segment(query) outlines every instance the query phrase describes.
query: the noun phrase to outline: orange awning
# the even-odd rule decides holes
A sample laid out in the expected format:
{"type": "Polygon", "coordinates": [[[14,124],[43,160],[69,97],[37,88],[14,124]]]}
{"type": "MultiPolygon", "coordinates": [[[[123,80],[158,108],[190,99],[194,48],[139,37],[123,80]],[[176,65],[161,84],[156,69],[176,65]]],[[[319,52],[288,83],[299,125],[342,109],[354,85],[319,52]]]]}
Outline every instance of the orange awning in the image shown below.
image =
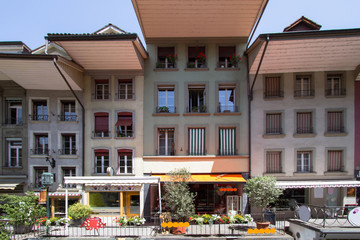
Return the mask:
{"type": "MultiPolygon", "coordinates": [[[[203,183],[212,183],[210,182],[217,183],[241,183],[241,182],[245,183],[246,181],[242,176],[241,174],[196,174],[192,175],[191,174],[191,178],[190,182],[203,183]]],[[[165,175],[153,175],[151,176],[160,177],[161,182],[169,181],[169,176],[165,175]]]]}

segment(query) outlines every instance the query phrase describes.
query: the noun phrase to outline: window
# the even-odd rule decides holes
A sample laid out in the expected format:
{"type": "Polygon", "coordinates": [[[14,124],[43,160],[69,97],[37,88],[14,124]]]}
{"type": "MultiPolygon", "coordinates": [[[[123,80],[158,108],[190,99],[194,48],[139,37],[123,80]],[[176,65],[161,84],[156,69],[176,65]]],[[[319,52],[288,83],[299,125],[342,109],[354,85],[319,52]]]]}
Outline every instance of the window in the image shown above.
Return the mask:
{"type": "Polygon", "coordinates": [[[327,132],[330,133],[344,133],[344,112],[342,111],[328,111],[327,114],[327,132]]]}
{"type": "Polygon", "coordinates": [[[103,79],[105,80],[95,80],[95,99],[102,100],[109,99],[109,94],[110,96],[109,89],[109,80],[107,79],[103,79]]]}
{"type": "Polygon", "coordinates": [[[264,94],[264,98],[274,98],[283,97],[283,92],[281,89],[281,77],[277,76],[273,77],[265,77],[265,85],[264,90],[265,88],[264,94]]]}
{"type": "Polygon", "coordinates": [[[220,85],[218,95],[219,93],[219,99],[218,112],[237,112],[237,107],[235,104],[236,97],[235,94],[235,86],[233,85],[220,85]]]}
{"type": "Polygon", "coordinates": [[[311,158],[312,152],[310,151],[298,151],[297,154],[297,172],[305,173],[306,172],[311,172],[311,158]]]}
{"type": "Polygon", "coordinates": [[[33,113],[32,120],[39,121],[48,121],[47,100],[33,100],[33,113]]]}
{"type": "Polygon", "coordinates": [[[36,134],[34,135],[35,143],[33,151],[32,149],[32,154],[41,155],[48,155],[49,151],[48,146],[48,134],[36,134]]]}
{"type": "Polygon", "coordinates": [[[42,187],[42,185],[41,178],[43,173],[48,172],[48,168],[46,167],[35,167],[34,170],[34,188],[38,188],[42,187]]]}
{"type": "Polygon", "coordinates": [[[327,162],[327,167],[329,172],[339,172],[343,171],[343,151],[341,150],[330,150],[328,151],[327,162]]]}
{"type": "Polygon", "coordinates": [[[206,62],[205,47],[188,47],[188,68],[195,68],[202,67],[206,67],[206,62]]]}
{"type": "Polygon", "coordinates": [[[99,137],[101,138],[110,136],[109,127],[109,114],[105,112],[98,112],[94,114],[95,121],[94,132],[94,137],[99,137]]]}
{"type": "Polygon", "coordinates": [[[119,163],[118,174],[132,174],[133,172],[133,167],[132,154],[132,150],[128,149],[119,149],[118,152],[119,163]]]}
{"type": "Polygon", "coordinates": [[[67,186],[66,186],[64,181],[64,177],[72,177],[76,176],[76,168],[74,167],[63,167],[62,170],[62,177],[63,175],[62,185],[63,187],[72,188],[76,188],[76,184],[67,184],[67,186]]]}
{"type": "Polygon", "coordinates": [[[62,134],[62,145],[61,154],[64,155],[76,155],[77,151],[76,146],[76,135],[74,134],[62,134]]]}
{"type": "Polygon", "coordinates": [[[59,117],[60,119],[58,120],[63,121],[76,121],[77,119],[76,113],[75,110],[75,101],[73,100],[61,100],[61,113],[59,117]]]}
{"type": "Polygon", "coordinates": [[[266,173],[281,173],[282,171],[282,166],[281,162],[282,156],[282,152],[280,151],[267,151],[266,154],[266,173]]]}
{"type": "Polygon", "coordinates": [[[236,151],[235,144],[236,137],[235,132],[235,128],[220,128],[219,131],[219,155],[236,155],[236,151]]]}
{"type": "Polygon", "coordinates": [[[132,79],[119,79],[118,82],[118,99],[126,100],[127,99],[134,99],[133,87],[133,83],[132,79]]]}
{"type": "Polygon", "coordinates": [[[109,151],[105,149],[98,149],[96,150],[95,151],[95,173],[101,174],[105,174],[107,169],[109,166],[109,151]]]}
{"type": "Polygon", "coordinates": [[[237,67],[237,64],[235,64],[233,65],[230,61],[230,56],[234,56],[235,53],[236,55],[236,47],[234,46],[229,46],[225,47],[219,47],[219,52],[218,67],[222,68],[237,67]]]}
{"type": "Polygon", "coordinates": [[[117,137],[133,137],[133,120],[132,113],[128,112],[119,112],[117,121],[115,125],[117,134],[117,137]]]}
{"type": "Polygon", "coordinates": [[[266,134],[282,134],[282,114],[280,113],[266,113],[266,134]]]}
{"type": "Polygon", "coordinates": [[[342,74],[329,74],[327,75],[326,88],[326,96],[343,96],[346,94],[346,90],[343,87],[344,82],[343,84],[342,74]]]}
{"type": "Polygon", "coordinates": [[[20,99],[6,99],[6,105],[7,109],[5,123],[8,124],[12,124],[21,125],[22,123],[22,100],[20,99]]]}
{"type": "Polygon", "coordinates": [[[176,62],[175,48],[173,47],[158,47],[158,57],[157,68],[175,68],[176,66],[176,62]]]}
{"type": "Polygon", "coordinates": [[[22,141],[20,140],[10,140],[12,141],[8,141],[8,160],[6,163],[6,167],[21,167],[22,165],[22,141]]]}
{"type": "Polygon", "coordinates": [[[158,90],[158,103],[157,112],[162,112],[175,113],[175,94],[174,87],[172,86],[167,87],[163,86],[165,87],[159,87],[158,90]]]}
{"type": "Polygon", "coordinates": [[[190,85],[188,89],[189,95],[188,112],[206,112],[205,95],[205,86],[203,85],[195,86],[197,85],[190,85]]]}
{"type": "Polygon", "coordinates": [[[175,155],[175,133],[174,135],[175,130],[174,128],[171,128],[167,129],[159,129],[158,132],[158,144],[159,148],[158,151],[158,155],[164,155],[166,156],[175,155]]]}
{"type": "Polygon", "coordinates": [[[188,131],[188,154],[191,155],[205,155],[206,150],[205,149],[205,128],[189,128],[188,131]]]}
{"type": "Polygon", "coordinates": [[[297,125],[296,133],[299,134],[304,134],[313,133],[312,118],[312,112],[298,112],[296,115],[296,127],[297,125]]]}
{"type": "Polygon", "coordinates": [[[312,84],[311,75],[298,75],[297,77],[296,75],[296,80],[295,87],[294,96],[297,97],[314,96],[314,91],[312,88],[312,84]]]}

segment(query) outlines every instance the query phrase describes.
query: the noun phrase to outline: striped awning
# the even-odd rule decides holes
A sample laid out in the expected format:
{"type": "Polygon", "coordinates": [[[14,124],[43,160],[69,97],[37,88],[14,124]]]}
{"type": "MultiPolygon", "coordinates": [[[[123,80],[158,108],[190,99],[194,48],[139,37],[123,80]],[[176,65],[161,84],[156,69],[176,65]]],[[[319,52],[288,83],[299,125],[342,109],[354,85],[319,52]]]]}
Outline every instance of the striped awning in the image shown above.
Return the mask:
{"type": "MultiPolygon", "coordinates": [[[[49,192],[49,197],[65,197],[66,195],[66,193],[64,192],[49,192]]],[[[79,193],[68,193],[68,196],[71,197],[79,197],[82,195],[79,193]]],[[[41,194],[39,192],[35,192],[37,193],[35,193],[33,194],[37,196],[41,194]]]]}
{"type": "Polygon", "coordinates": [[[15,183],[1,183],[0,186],[0,190],[13,190],[19,185],[24,183],[22,182],[19,182],[15,183]]]}
{"type": "Polygon", "coordinates": [[[360,187],[360,181],[350,180],[336,180],[338,181],[332,180],[324,180],[320,181],[277,181],[276,184],[277,188],[285,189],[290,188],[321,188],[340,187],[360,187]]]}
{"type": "MultiPolygon", "coordinates": [[[[189,182],[194,183],[245,183],[246,181],[241,174],[192,174],[189,182]]],[[[170,181],[170,177],[168,175],[162,174],[164,175],[151,175],[156,177],[160,177],[160,181],[163,182],[170,181]]]]}
{"type": "Polygon", "coordinates": [[[235,147],[235,128],[222,128],[220,129],[219,130],[219,155],[234,155],[236,154],[235,147]]]}
{"type": "Polygon", "coordinates": [[[204,155],[205,153],[205,129],[203,128],[190,128],[188,131],[188,142],[189,146],[188,147],[189,155],[204,155]]]}

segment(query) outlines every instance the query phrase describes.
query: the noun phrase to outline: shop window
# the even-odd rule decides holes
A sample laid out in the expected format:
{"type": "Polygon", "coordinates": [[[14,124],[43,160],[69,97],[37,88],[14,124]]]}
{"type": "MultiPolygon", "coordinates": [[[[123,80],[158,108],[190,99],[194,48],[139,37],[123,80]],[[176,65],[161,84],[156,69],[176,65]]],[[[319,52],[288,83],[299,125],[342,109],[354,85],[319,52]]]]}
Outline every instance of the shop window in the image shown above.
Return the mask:
{"type": "Polygon", "coordinates": [[[89,192],[89,203],[90,207],[95,208],[112,208],[115,210],[116,208],[116,212],[119,212],[120,202],[120,193],[118,192],[89,192]]]}
{"type": "Polygon", "coordinates": [[[220,128],[219,131],[219,155],[236,155],[236,143],[235,145],[236,139],[235,128],[220,128]]]}
{"type": "Polygon", "coordinates": [[[280,151],[267,151],[266,154],[266,173],[281,173],[282,171],[282,163],[281,165],[282,159],[282,152],[280,151]]]}
{"type": "Polygon", "coordinates": [[[72,188],[76,188],[76,184],[67,184],[67,186],[66,186],[64,181],[64,177],[75,177],[76,175],[76,168],[74,167],[63,167],[62,170],[62,174],[63,178],[62,181],[62,185],[63,187],[72,188]]]}
{"type": "Polygon", "coordinates": [[[312,162],[312,152],[310,151],[298,151],[297,154],[297,172],[302,173],[308,173],[312,171],[311,166],[312,162]]]}
{"type": "Polygon", "coordinates": [[[158,47],[158,59],[156,67],[159,68],[175,68],[176,66],[176,60],[175,47],[158,47]]]}
{"type": "Polygon", "coordinates": [[[109,125],[109,113],[103,112],[98,112],[94,114],[95,121],[94,132],[94,137],[101,138],[108,137],[110,136],[109,125]]]}
{"type": "Polygon", "coordinates": [[[21,125],[22,123],[22,100],[20,99],[6,99],[6,107],[7,109],[5,119],[5,124],[10,124],[21,125]]]}
{"type": "Polygon", "coordinates": [[[265,133],[270,135],[273,134],[282,134],[282,113],[266,113],[266,129],[265,133]]]}
{"type": "Polygon", "coordinates": [[[344,96],[346,95],[346,91],[344,87],[344,83],[343,76],[342,74],[328,74],[327,77],[325,94],[326,96],[330,96],[334,97],[339,96],[344,96]]]}
{"type": "Polygon", "coordinates": [[[22,167],[22,141],[20,140],[8,140],[8,157],[5,166],[8,167],[22,167]]]}
{"type": "Polygon", "coordinates": [[[190,85],[188,88],[189,100],[187,112],[207,112],[207,110],[205,102],[205,86],[203,85],[198,85],[200,86],[194,85],[190,85]]]}
{"type": "Polygon", "coordinates": [[[96,150],[95,151],[95,173],[100,174],[105,174],[107,169],[109,166],[109,151],[105,149],[98,149],[96,150]]]}
{"type": "Polygon", "coordinates": [[[312,87],[312,82],[311,75],[297,75],[296,78],[294,94],[295,97],[303,97],[314,96],[314,90],[312,87]]]}
{"type": "Polygon", "coordinates": [[[49,155],[48,135],[47,133],[43,134],[39,134],[41,133],[37,134],[34,134],[34,149],[31,149],[31,153],[37,155],[49,155]]]}
{"type": "Polygon", "coordinates": [[[167,129],[158,129],[158,155],[162,155],[167,156],[175,155],[175,130],[174,128],[171,128],[167,129]]]}
{"type": "Polygon", "coordinates": [[[205,47],[188,47],[188,62],[187,67],[190,68],[202,68],[206,67],[206,62],[205,47]]]}
{"type": "Polygon", "coordinates": [[[204,155],[206,154],[205,147],[205,128],[189,128],[188,131],[188,154],[191,155],[204,155]]]}
{"type": "Polygon", "coordinates": [[[59,120],[61,121],[72,122],[77,120],[77,116],[75,110],[75,101],[73,100],[62,100],[60,101],[61,105],[61,113],[59,116],[59,120]]]}
{"type": "Polygon", "coordinates": [[[32,117],[31,119],[35,121],[48,121],[48,112],[47,101],[45,100],[33,100],[32,103],[32,108],[33,106],[32,113],[33,111],[32,117]]]}
{"type": "Polygon", "coordinates": [[[174,86],[159,86],[157,92],[158,90],[158,103],[156,111],[158,113],[174,113],[176,112],[175,103],[175,90],[174,86]]]}
{"type": "Polygon", "coordinates": [[[327,114],[327,132],[330,133],[344,133],[344,112],[342,111],[328,111],[327,114]]]}
{"type": "Polygon", "coordinates": [[[133,80],[131,79],[119,79],[118,82],[118,99],[125,100],[130,99],[134,99],[133,84],[133,80]]]}
{"type": "Polygon", "coordinates": [[[133,137],[133,117],[131,112],[120,112],[116,115],[118,115],[117,121],[115,125],[116,129],[117,137],[121,138],[132,137],[133,137]]]}
{"type": "Polygon", "coordinates": [[[220,45],[219,50],[218,68],[224,68],[237,67],[237,63],[229,61],[232,59],[229,59],[235,55],[236,55],[236,47],[234,46],[225,46],[221,47],[220,45]]]}
{"type": "Polygon", "coordinates": [[[133,172],[133,154],[131,149],[119,149],[118,152],[119,165],[118,170],[118,174],[132,174],[133,172]]]}
{"type": "Polygon", "coordinates": [[[109,80],[107,79],[103,79],[101,80],[95,80],[95,99],[100,100],[106,100],[110,98],[109,85],[109,80]]]}
{"type": "Polygon", "coordinates": [[[236,96],[235,91],[236,90],[235,85],[220,85],[218,91],[218,98],[219,104],[217,110],[217,112],[237,112],[236,100],[236,96]]]}
{"type": "Polygon", "coordinates": [[[265,77],[264,86],[264,98],[278,98],[283,97],[283,92],[281,88],[281,77],[279,76],[276,76],[272,77],[265,77]]]}
{"type": "Polygon", "coordinates": [[[61,135],[62,139],[62,146],[60,154],[65,155],[76,155],[77,151],[76,146],[76,135],[74,134],[63,134],[61,135]]]}
{"type": "Polygon", "coordinates": [[[343,171],[343,151],[341,150],[329,150],[327,156],[327,168],[329,172],[339,172],[343,171]]]}
{"type": "Polygon", "coordinates": [[[46,167],[34,167],[34,188],[38,188],[42,187],[42,185],[41,178],[43,173],[48,172],[48,168],[46,167]]]}
{"type": "Polygon", "coordinates": [[[313,133],[312,113],[313,112],[297,112],[296,115],[296,133],[299,134],[306,134],[313,133]]]}

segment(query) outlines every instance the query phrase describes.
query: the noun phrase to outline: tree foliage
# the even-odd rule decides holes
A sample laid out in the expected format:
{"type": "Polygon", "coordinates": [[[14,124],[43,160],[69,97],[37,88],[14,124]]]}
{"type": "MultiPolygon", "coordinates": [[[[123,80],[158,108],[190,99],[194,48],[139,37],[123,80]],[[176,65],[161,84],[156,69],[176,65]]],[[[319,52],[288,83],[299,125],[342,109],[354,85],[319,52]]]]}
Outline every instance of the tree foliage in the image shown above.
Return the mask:
{"type": "Polygon", "coordinates": [[[92,208],[89,206],[81,204],[83,203],[77,202],[69,207],[68,212],[68,216],[72,218],[73,219],[84,219],[88,217],[89,217],[92,212],[92,208]]]}
{"type": "Polygon", "coordinates": [[[193,215],[195,211],[195,207],[194,202],[195,194],[190,192],[190,189],[188,185],[188,181],[190,180],[191,176],[190,172],[187,169],[183,168],[181,169],[176,169],[172,171],[167,174],[170,179],[164,185],[165,193],[163,197],[166,207],[170,209],[174,217],[179,221],[186,221],[189,216],[193,215]]]}

